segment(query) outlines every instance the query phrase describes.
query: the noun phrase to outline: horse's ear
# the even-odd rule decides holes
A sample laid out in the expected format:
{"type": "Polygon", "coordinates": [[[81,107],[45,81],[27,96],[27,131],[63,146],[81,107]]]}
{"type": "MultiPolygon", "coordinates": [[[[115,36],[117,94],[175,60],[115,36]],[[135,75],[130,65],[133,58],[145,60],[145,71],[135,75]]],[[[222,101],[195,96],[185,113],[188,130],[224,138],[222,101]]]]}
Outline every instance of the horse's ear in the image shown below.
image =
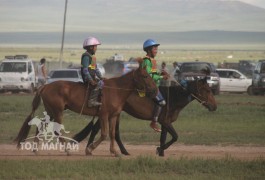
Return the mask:
{"type": "Polygon", "coordinates": [[[141,65],[143,61],[143,58],[139,57],[137,59],[136,57],[136,61],[140,64],[138,65],[141,65]]]}
{"type": "Polygon", "coordinates": [[[205,67],[205,69],[202,69],[201,72],[207,76],[210,75],[211,72],[209,67],[205,67]]]}
{"type": "Polygon", "coordinates": [[[203,83],[207,83],[207,76],[205,76],[202,80],[203,83]]]}
{"type": "Polygon", "coordinates": [[[142,66],[139,66],[144,70],[146,70],[147,65],[146,67],[146,65],[142,66]]]}

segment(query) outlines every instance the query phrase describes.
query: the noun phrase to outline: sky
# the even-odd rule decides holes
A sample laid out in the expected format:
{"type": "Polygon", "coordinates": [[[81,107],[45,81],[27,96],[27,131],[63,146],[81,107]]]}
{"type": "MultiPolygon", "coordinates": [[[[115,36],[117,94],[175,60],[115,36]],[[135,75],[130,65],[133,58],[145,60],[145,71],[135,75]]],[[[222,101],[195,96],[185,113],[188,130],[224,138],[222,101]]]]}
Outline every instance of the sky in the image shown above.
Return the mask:
{"type": "Polygon", "coordinates": [[[257,6],[264,8],[265,8],[265,0],[240,0],[243,2],[257,6]]]}
{"type": "MultiPolygon", "coordinates": [[[[159,19],[159,6],[156,10],[158,15],[157,17],[161,27],[151,25],[149,21],[153,19],[152,15],[148,13],[147,9],[153,5],[158,5],[160,0],[97,0],[93,1],[87,0],[68,0],[68,4],[66,26],[67,30],[74,31],[99,31],[110,32],[115,29],[115,32],[129,31],[133,31],[137,32],[147,28],[161,30],[170,29],[170,22],[165,19],[159,19]],[[147,17],[148,21],[144,19],[147,17]]],[[[31,32],[54,31],[58,32],[62,31],[63,16],[64,10],[64,4],[65,0],[0,0],[0,32],[31,32]]],[[[265,9],[265,0],[240,0],[243,2],[265,9]]],[[[165,7],[170,9],[171,3],[176,5],[176,0],[166,0],[167,4],[165,7]]],[[[163,17],[166,12],[163,10],[163,17]]],[[[199,1],[206,1],[204,0],[196,0],[199,1]]]]}

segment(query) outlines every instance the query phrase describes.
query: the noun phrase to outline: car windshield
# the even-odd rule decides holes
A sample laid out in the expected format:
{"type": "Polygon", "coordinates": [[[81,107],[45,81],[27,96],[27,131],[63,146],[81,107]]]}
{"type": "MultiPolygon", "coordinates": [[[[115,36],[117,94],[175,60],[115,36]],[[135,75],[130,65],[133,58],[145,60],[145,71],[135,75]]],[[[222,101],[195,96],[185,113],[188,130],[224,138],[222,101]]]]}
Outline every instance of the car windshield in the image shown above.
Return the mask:
{"type": "Polygon", "coordinates": [[[0,67],[0,72],[26,72],[26,62],[3,62],[0,67]]]}
{"type": "Polygon", "coordinates": [[[78,74],[77,71],[54,71],[51,76],[51,78],[78,78],[78,74]]]}
{"type": "Polygon", "coordinates": [[[207,66],[210,70],[212,69],[209,64],[205,63],[183,63],[181,66],[181,72],[201,72],[201,70],[206,68],[207,66]]]}

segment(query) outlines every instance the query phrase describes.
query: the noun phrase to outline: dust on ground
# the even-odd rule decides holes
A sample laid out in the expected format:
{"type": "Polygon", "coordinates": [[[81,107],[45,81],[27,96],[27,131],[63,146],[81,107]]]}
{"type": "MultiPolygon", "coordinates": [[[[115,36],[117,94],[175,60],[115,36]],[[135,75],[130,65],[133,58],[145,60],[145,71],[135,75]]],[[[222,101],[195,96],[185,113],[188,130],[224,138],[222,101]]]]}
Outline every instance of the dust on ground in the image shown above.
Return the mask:
{"type": "MultiPolygon", "coordinates": [[[[192,158],[213,159],[217,159],[230,158],[242,160],[246,160],[265,159],[265,147],[241,146],[223,146],[193,145],[189,145],[177,144],[173,145],[165,151],[165,156],[160,158],[168,159],[167,158],[179,159],[182,158],[194,159],[192,158]]],[[[85,151],[86,143],[79,143],[79,150],[75,152],[71,152],[71,156],[67,156],[65,152],[57,150],[50,151],[46,150],[42,150],[38,151],[37,155],[32,152],[28,150],[18,150],[15,144],[0,144],[0,160],[12,160],[10,159],[19,160],[29,159],[38,160],[50,159],[61,160],[82,160],[86,159],[107,158],[115,158],[109,151],[109,142],[106,141],[99,145],[99,147],[93,151],[93,156],[86,156],[85,151]]],[[[156,154],[156,145],[137,145],[125,144],[125,146],[129,152],[131,156],[122,156],[123,159],[129,159],[136,158],[140,156],[149,156],[158,157],[156,154]]]]}

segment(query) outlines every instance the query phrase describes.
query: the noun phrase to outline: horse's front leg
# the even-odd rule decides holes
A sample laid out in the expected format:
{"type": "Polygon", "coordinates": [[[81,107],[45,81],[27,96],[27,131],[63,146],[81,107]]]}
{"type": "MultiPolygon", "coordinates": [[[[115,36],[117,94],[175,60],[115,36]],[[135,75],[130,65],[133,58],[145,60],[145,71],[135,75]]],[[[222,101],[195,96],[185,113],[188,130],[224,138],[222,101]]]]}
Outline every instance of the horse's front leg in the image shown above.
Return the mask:
{"type": "MultiPolygon", "coordinates": [[[[157,150],[159,154],[159,156],[164,156],[164,152],[162,152],[166,149],[175,142],[176,142],[178,138],[178,134],[177,133],[172,125],[173,124],[168,124],[170,125],[163,125],[166,131],[169,132],[172,137],[172,139],[168,142],[165,144],[161,144],[160,149],[158,147],[157,150]],[[158,151],[159,150],[161,151],[158,151]]],[[[163,138],[167,138],[166,137],[162,137],[162,139],[163,141],[163,138]]]]}
{"type": "Polygon", "coordinates": [[[115,135],[115,139],[119,147],[122,154],[126,155],[130,155],[124,146],[122,142],[120,137],[119,124],[120,114],[117,118],[116,124],[115,135]]]}
{"type": "Polygon", "coordinates": [[[110,123],[109,125],[110,129],[109,133],[110,139],[110,153],[116,155],[114,156],[119,157],[120,155],[115,148],[115,131],[117,119],[118,118],[120,114],[116,115],[110,118],[110,123]]]}
{"type": "Polygon", "coordinates": [[[164,145],[166,141],[167,135],[167,131],[164,125],[161,126],[162,131],[160,135],[160,143],[160,147],[158,147],[157,148],[157,154],[160,156],[164,156],[164,150],[160,148],[161,147],[164,146],[164,145]]]}
{"type": "Polygon", "coordinates": [[[108,132],[109,129],[107,128],[109,128],[108,123],[109,125],[108,120],[108,115],[106,115],[99,118],[100,119],[101,135],[99,139],[93,143],[92,143],[87,147],[85,151],[86,153],[86,155],[92,155],[92,151],[103,141],[106,139],[108,132]]]}

